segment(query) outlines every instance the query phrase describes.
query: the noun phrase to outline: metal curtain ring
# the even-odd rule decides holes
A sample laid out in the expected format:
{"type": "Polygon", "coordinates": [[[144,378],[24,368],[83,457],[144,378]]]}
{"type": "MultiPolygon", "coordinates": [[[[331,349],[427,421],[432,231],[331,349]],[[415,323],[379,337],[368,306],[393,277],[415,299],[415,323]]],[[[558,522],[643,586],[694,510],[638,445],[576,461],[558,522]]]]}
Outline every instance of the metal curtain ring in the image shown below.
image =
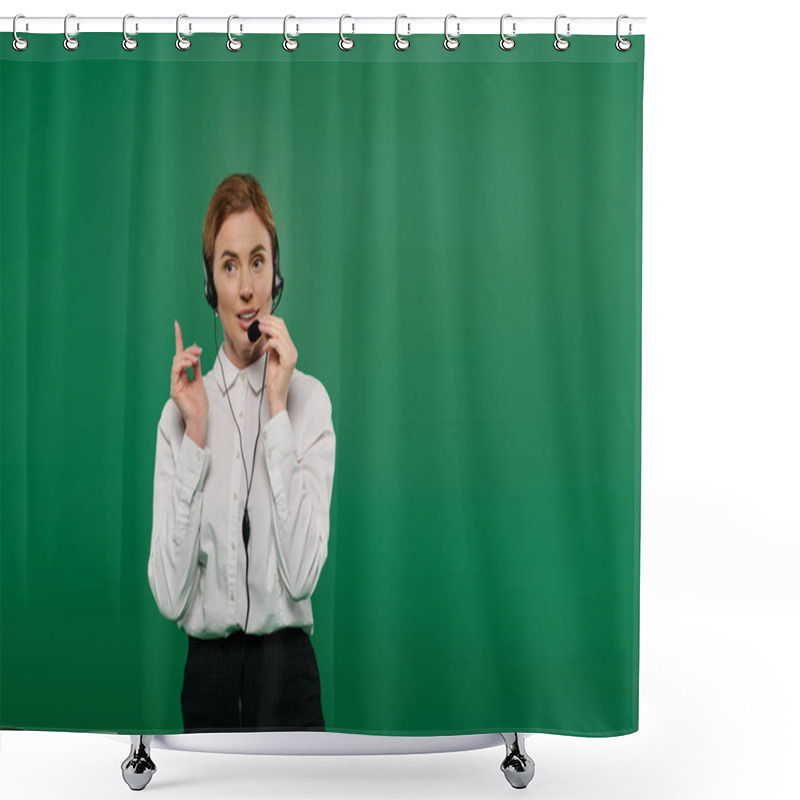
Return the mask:
{"type": "Polygon", "coordinates": [[[14,17],[12,26],[13,36],[13,42],[12,44],[15,50],[22,51],[28,47],[28,42],[25,38],[18,37],[16,30],[17,19],[21,18],[25,18],[24,15],[19,14],[14,17]]]}
{"type": "Polygon", "coordinates": [[[444,45],[445,49],[452,51],[457,49],[460,43],[457,37],[460,32],[460,23],[457,23],[457,32],[456,37],[450,36],[448,32],[448,22],[450,18],[457,18],[457,15],[453,14],[449,14],[445,17],[444,26],[444,35],[445,33],[444,45]]]}
{"type": "Polygon", "coordinates": [[[236,15],[232,15],[228,17],[227,30],[228,41],[226,47],[232,52],[240,50],[243,44],[241,40],[232,36],[231,33],[231,20],[240,18],[236,15]]]}
{"type": "MultiPolygon", "coordinates": [[[[510,14],[504,14],[500,20],[500,40],[499,44],[500,48],[506,51],[513,49],[515,46],[515,41],[513,38],[509,37],[504,34],[504,20],[513,16],[510,14]]],[[[512,25],[512,31],[515,35],[515,22],[512,25]]]]}
{"type": "MultiPolygon", "coordinates": [[[[402,14],[395,17],[395,40],[394,45],[397,50],[407,50],[410,46],[410,39],[400,36],[398,29],[399,21],[402,17],[407,19],[407,15],[402,14]]],[[[408,28],[407,35],[410,35],[410,23],[406,23],[408,28]]]]}
{"type": "MultiPolygon", "coordinates": [[[[183,18],[188,18],[188,14],[179,14],[176,20],[176,33],[177,37],[176,42],[176,47],[182,51],[189,49],[191,45],[191,40],[181,35],[180,30],[180,20],[183,18]]],[[[191,33],[191,22],[189,28],[191,33]]]]}
{"type": "MultiPolygon", "coordinates": [[[[283,29],[284,37],[283,48],[288,51],[293,51],[297,49],[299,45],[298,39],[289,36],[287,32],[287,23],[289,19],[295,19],[294,15],[287,15],[284,19],[284,24],[283,29]]],[[[299,33],[299,26],[296,25],[296,29],[299,33]]]]}
{"type": "MultiPolygon", "coordinates": [[[[75,50],[79,45],[78,39],[68,35],[68,19],[77,17],[75,14],[69,14],[65,16],[64,27],[64,33],[65,37],[64,44],[65,49],[70,50],[75,50]]],[[[79,24],[77,29],[79,31],[79,24]]]]}
{"type": "MultiPolygon", "coordinates": [[[[339,45],[340,49],[347,51],[352,49],[354,46],[354,40],[343,35],[343,22],[346,17],[352,19],[351,15],[345,14],[340,17],[339,24],[339,37],[340,35],[339,45]]],[[[354,32],[354,24],[353,22],[352,27],[354,32]]]]}
{"type": "Polygon", "coordinates": [[[128,51],[134,50],[138,45],[138,41],[134,38],[128,36],[126,30],[127,18],[135,18],[133,14],[128,14],[123,17],[122,32],[123,34],[122,47],[128,51]]]}
{"type": "MultiPolygon", "coordinates": [[[[615,45],[619,51],[626,51],[630,49],[633,43],[629,39],[620,37],[620,20],[630,18],[626,15],[621,15],[617,18],[616,29],[617,41],[615,45]]],[[[629,35],[631,35],[632,27],[629,22],[629,35]]]]}
{"type": "MultiPolygon", "coordinates": [[[[567,18],[568,15],[560,14],[556,16],[554,26],[555,39],[554,44],[555,49],[562,51],[566,50],[570,44],[569,40],[560,36],[558,32],[558,21],[562,18],[567,18]]],[[[568,21],[567,26],[567,36],[570,36],[570,24],[568,21]]]]}

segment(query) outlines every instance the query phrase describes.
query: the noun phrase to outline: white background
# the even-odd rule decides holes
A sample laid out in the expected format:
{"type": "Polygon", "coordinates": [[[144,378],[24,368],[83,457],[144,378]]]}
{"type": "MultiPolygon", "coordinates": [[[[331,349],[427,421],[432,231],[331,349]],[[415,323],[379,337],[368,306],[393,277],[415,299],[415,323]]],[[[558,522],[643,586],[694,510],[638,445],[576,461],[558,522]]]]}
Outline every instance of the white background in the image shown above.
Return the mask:
{"type": "MultiPolygon", "coordinates": [[[[640,731],[631,736],[601,739],[534,734],[527,743],[538,769],[526,795],[549,800],[624,799],[797,798],[800,780],[793,765],[800,750],[798,673],[798,488],[798,353],[799,305],[797,106],[797,5],[627,1],[495,6],[488,0],[399,5],[377,0],[339,4],[293,0],[289,3],[141,2],[135,6],[108,0],[78,4],[33,0],[4,7],[2,15],[159,16],[340,16],[502,16],[618,16],[647,16],[644,97],[643,367],[640,731]]],[[[474,752],[409,756],[293,757],[196,754],[153,750],[158,770],[146,793],[160,798],[460,798],[507,798],[513,792],[498,769],[505,751],[500,747],[474,752]]],[[[99,735],[3,731],[0,742],[0,793],[5,798],[102,798],[130,796],[119,769],[129,747],[99,735]]],[[[526,609],[511,598],[497,599],[524,625],[526,609]]],[[[508,675],[524,692],[525,674],[508,675]]]]}

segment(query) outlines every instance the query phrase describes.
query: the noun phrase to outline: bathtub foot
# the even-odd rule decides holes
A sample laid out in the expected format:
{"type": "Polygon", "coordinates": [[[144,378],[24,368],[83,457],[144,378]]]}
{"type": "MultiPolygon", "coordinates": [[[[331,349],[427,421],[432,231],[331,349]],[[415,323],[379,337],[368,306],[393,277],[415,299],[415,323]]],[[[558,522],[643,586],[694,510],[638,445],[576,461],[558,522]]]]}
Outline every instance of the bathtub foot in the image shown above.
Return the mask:
{"type": "Polygon", "coordinates": [[[505,742],[507,754],[500,767],[510,785],[515,788],[522,789],[528,785],[534,776],[535,766],[533,759],[526,753],[522,734],[514,733],[501,733],[505,742]]]}
{"type": "Polygon", "coordinates": [[[150,745],[154,735],[131,735],[131,751],[121,766],[123,778],[132,790],[142,790],[147,786],[156,770],[156,766],[150,756],[150,745]]]}

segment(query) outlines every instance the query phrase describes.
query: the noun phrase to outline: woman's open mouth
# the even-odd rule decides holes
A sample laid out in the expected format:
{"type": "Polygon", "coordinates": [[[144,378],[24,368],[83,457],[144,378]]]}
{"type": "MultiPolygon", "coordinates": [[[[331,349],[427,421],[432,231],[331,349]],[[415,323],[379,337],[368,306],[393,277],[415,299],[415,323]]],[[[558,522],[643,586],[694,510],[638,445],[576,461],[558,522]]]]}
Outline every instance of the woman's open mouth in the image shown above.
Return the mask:
{"type": "Polygon", "coordinates": [[[236,315],[239,321],[241,326],[246,331],[258,317],[258,309],[257,309],[249,314],[236,315]]]}

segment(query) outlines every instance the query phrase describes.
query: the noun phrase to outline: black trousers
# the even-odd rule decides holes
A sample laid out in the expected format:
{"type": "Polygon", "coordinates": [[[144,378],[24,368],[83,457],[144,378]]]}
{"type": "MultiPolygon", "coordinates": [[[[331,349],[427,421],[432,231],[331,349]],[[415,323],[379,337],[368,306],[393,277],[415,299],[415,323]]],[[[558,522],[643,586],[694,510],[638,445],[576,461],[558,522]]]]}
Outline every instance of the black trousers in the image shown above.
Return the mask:
{"type": "Polygon", "coordinates": [[[288,627],[267,635],[245,635],[241,630],[225,638],[205,639],[189,637],[181,701],[185,732],[308,730],[324,731],[319,674],[313,647],[307,634],[302,628],[288,627]]]}

